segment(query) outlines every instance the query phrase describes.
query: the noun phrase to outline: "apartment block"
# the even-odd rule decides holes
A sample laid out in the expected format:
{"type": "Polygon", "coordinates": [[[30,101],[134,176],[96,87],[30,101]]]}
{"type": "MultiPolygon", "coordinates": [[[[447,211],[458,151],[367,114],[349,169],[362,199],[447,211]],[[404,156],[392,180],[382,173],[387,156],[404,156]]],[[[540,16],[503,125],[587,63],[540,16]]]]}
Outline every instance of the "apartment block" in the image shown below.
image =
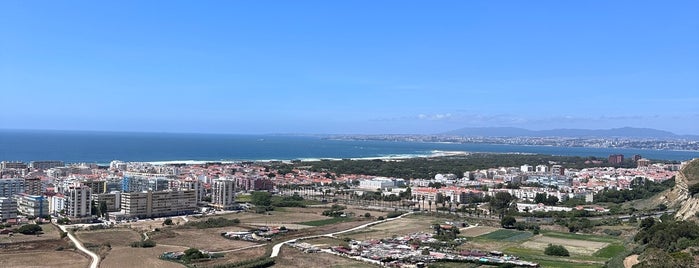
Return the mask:
{"type": "Polygon", "coordinates": [[[24,193],[31,195],[42,195],[45,189],[44,190],[43,184],[40,178],[36,177],[32,177],[30,178],[25,178],[24,181],[24,193]]]}
{"type": "Polygon", "coordinates": [[[17,202],[11,198],[4,197],[0,197],[0,220],[5,221],[9,219],[13,219],[17,218],[17,202]]]}
{"type": "Polygon", "coordinates": [[[83,185],[73,185],[68,187],[65,193],[65,214],[74,222],[79,222],[86,221],[91,219],[91,188],[87,186],[83,185]]]}
{"type": "Polygon", "coordinates": [[[153,192],[154,191],[121,193],[121,208],[124,212],[126,217],[132,218],[136,217],[141,218],[146,218],[170,216],[189,214],[197,211],[196,192],[193,190],[168,190],[153,192]]]}
{"type": "Polygon", "coordinates": [[[236,181],[229,179],[215,179],[212,186],[212,206],[219,209],[228,210],[233,208],[236,206],[235,199],[235,187],[236,181]]]}
{"type": "Polygon", "coordinates": [[[112,192],[108,193],[94,194],[93,197],[94,202],[99,206],[102,202],[105,202],[107,206],[107,212],[113,212],[120,211],[121,207],[121,192],[112,192]]]}
{"type": "Polygon", "coordinates": [[[12,197],[17,194],[24,193],[25,181],[24,179],[20,178],[8,178],[6,179],[0,179],[0,197],[12,197]]]}
{"type": "Polygon", "coordinates": [[[41,170],[45,170],[58,167],[64,167],[65,163],[62,161],[34,161],[30,162],[30,167],[33,169],[41,170]]]}
{"type": "Polygon", "coordinates": [[[19,194],[21,195],[17,195],[17,208],[21,214],[36,217],[41,217],[49,215],[49,200],[45,196],[39,195],[19,194]]]}

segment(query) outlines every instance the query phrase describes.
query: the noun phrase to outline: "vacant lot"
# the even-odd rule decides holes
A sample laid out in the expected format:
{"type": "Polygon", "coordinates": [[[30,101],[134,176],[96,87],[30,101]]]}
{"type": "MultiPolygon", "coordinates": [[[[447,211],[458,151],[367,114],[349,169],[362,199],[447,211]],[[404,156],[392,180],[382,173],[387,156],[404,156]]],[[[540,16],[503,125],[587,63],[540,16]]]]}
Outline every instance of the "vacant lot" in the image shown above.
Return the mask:
{"type": "Polygon", "coordinates": [[[305,253],[297,249],[286,246],[281,249],[280,254],[276,259],[276,263],[274,267],[344,267],[379,267],[370,264],[326,253],[305,253]]]}
{"type": "Polygon", "coordinates": [[[235,226],[230,227],[213,228],[203,229],[194,229],[174,228],[166,230],[167,234],[163,235],[153,234],[153,238],[158,244],[191,247],[209,251],[221,251],[241,248],[249,246],[256,245],[256,243],[244,241],[227,239],[221,236],[221,233],[231,231],[242,231],[247,229],[235,226]]]}
{"type": "Polygon", "coordinates": [[[130,229],[121,228],[119,229],[112,229],[89,231],[79,231],[75,233],[78,239],[85,243],[100,245],[100,244],[109,243],[112,247],[121,246],[129,246],[133,242],[140,240],[140,234],[130,229]]]}
{"type": "Polygon", "coordinates": [[[518,231],[505,229],[501,229],[478,237],[482,238],[500,241],[521,241],[530,238],[533,234],[529,232],[518,231]]]}
{"type": "Polygon", "coordinates": [[[487,226],[471,226],[473,227],[468,227],[460,229],[460,234],[466,237],[475,237],[491,233],[492,232],[499,230],[499,228],[487,226]]]}
{"type": "Polygon", "coordinates": [[[209,267],[220,264],[233,263],[245,260],[258,258],[267,255],[266,252],[267,249],[264,247],[259,247],[237,251],[226,253],[223,257],[200,263],[202,264],[196,267],[209,267]]]}
{"type": "MultiPolygon", "coordinates": [[[[186,247],[178,247],[157,245],[156,247],[150,248],[113,247],[108,256],[101,262],[100,267],[104,268],[141,267],[168,268],[179,268],[183,267],[182,265],[172,262],[161,260],[159,258],[160,254],[169,251],[183,251],[187,249],[186,247]]],[[[80,267],[85,267],[88,265],[86,264],[80,267]]]]}
{"type": "Polygon", "coordinates": [[[51,251],[17,252],[10,254],[0,254],[0,260],[2,260],[0,267],[46,267],[77,268],[83,268],[89,266],[89,260],[85,257],[75,252],[66,250],[62,251],[57,251],[53,250],[51,251]]]}
{"type": "Polygon", "coordinates": [[[591,255],[595,252],[609,245],[608,243],[582,240],[577,240],[560,238],[543,236],[539,236],[535,238],[522,244],[523,247],[534,249],[544,249],[548,244],[561,245],[565,247],[573,254],[586,255],[591,255]]]}
{"type": "Polygon", "coordinates": [[[250,212],[235,213],[222,215],[212,216],[213,217],[223,217],[229,219],[239,218],[243,224],[252,223],[264,223],[268,225],[282,225],[290,223],[295,223],[326,219],[331,217],[322,216],[321,213],[326,209],[322,208],[282,208],[284,211],[272,211],[262,214],[250,212]]]}
{"type": "Polygon", "coordinates": [[[42,224],[41,227],[44,233],[37,236],[38,235],[25,235],[18,233],[13,234],[13,236],[5,235],[0,235],[0,244],[7,243],[26,242],[37,241],[52,240],[59,239],[60,235],[59,231],[56,227],[51,224],[42,224]]]}

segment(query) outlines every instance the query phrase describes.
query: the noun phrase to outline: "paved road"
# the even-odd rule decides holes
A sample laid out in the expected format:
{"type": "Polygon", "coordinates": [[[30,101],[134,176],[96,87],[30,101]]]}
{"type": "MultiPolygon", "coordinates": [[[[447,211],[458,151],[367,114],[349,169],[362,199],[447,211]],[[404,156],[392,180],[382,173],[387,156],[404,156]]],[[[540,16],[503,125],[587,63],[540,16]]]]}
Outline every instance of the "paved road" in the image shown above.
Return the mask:
{"type": "Polygon", "coordinates": [[[335,235],[354,231],[362,229],[371,226],[382,223],[398,219],[411,214],[414,212],[409,212],[396,217],[383,220],[376,221],[365,224],[349,229],[332,233],[326,234],[309,236],[300,238],[292,239],[287,241],[281,242],[273,246],[272,252],[270,256],[271,258],[277,257],[279,253],[282,246],[287,243],[292,243],[301,240],[314,238],[326,236],[324,237],[332,237],[335,235]]]}
{"type": "Polygon", "coordinates": [[[98,268],[100,262],[100,258],[98,255],[91,251],[86,249],[83,245],[74,235],[69,232],[68,231],[65,226],[61,225],[57,225],[62,231],[67,233],[68,238],[72,241],[79,250],[84,252],[89,255],[92,259],[92,261],[89,267],[92,268],[98,268]]]}

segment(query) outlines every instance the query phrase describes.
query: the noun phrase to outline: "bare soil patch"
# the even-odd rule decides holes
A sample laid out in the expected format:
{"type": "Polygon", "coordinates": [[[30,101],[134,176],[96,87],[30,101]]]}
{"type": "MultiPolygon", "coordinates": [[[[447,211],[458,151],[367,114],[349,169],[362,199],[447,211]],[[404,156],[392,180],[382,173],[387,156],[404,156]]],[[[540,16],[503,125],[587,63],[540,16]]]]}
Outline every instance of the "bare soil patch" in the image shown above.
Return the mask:
{"type": "Polygon", "coordinates": [[[37,235],[26,235],[19,233],[15,233],[11,236],[7,235],[0,235],[0,244],[9,243],[25,242],[38,241],[55,240],[60,239],[60,233],[58,229],[54,225],[50,224],[42,224],[41,227],[43,231],[43,234],[37,235]]]}
{"type": "Polygon", "coordinates": [[[635,254],[636,255],[631,255],[624,259],[624,267],[627,268],[632,268],[633,266],[634,265],[639,263],[638,259],[639,255],[635,254]]]}
{"type": "MultiPolygon", "coordinates": [[[[203,262],[201,266],[211,267],[211,266],[219,264],[233,263],[245,260],[258,258],[264,256],[266,252],[266,247],[258,247],[256,248],[247,249],[233,252],[225,253],[224,257],[214,259],[209,261],[203,262]]],[[[201,265],[197,265],[198,267],[201,265]]]]}

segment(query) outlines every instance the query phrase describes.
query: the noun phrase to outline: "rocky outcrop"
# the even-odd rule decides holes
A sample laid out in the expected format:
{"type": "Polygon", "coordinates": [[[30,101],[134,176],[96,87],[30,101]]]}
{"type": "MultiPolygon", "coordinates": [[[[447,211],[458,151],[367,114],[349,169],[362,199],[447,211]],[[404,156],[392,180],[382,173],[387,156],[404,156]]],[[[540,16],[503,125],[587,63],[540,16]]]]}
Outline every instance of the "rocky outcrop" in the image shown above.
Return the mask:
{"type": "Polygon", "coordinates": [[[671,190],[660,197],[660,200],[668,206],[668,207],[677,208],[676,219],[681,220],[686,220],[696,218],[696,215],[699,210],[699,196],[690,196],[689,187],[695,184],[699,183],[699,159],[694,159],[685,165],[675,177],[675,185],[671,190]]]}

